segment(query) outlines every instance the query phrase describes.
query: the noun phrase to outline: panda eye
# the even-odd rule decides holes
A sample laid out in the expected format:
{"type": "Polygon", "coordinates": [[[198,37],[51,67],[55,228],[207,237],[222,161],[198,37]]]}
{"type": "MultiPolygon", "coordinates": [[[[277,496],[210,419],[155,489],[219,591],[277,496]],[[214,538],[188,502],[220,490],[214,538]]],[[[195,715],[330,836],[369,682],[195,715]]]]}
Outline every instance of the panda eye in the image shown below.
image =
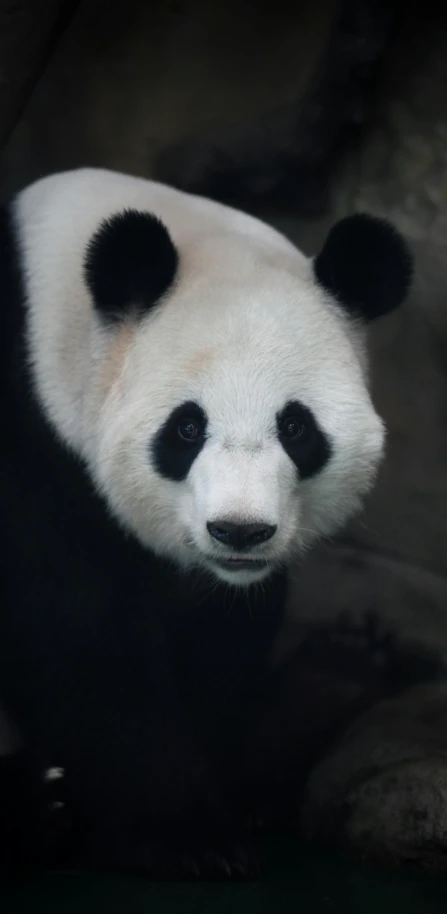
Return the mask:
{"type": "Polygon", "coordinates": [[[180,482],[185,480],[201,450],[206,443],[208,418],[202,407],[196,402],[191,400],[181,403],[171,411],[163,425],[152,439],[150,447],[152,463],[160,475],[175,482],[180,482]]]}
{"type": "Polygon", "coordinates": [[[189,443],[195,443],[202,437],[204,429],[202,423],[196,419],[188,417],[186,417],[180,421],[177,426],[177,433],[179,438],[183,441],[189,443]]]}
{"type": "Polygon", "coordinates": [[[332,452],[331,442],[319,425],[312,411],[306,406],[298,401],[290,401],[277,416],[277,430],[278,438],[285,452],[298,469],[300,481],[316,475],[330,459],[332,452]]]}
{"type": "Polygon", "coordinates": [[[306,424],[299,418],[295,416],[288,416],[281,421],[280,428],[280,433],[281,437],[290,441],[303,441],[308,437],[309,430],[306,424]]]}

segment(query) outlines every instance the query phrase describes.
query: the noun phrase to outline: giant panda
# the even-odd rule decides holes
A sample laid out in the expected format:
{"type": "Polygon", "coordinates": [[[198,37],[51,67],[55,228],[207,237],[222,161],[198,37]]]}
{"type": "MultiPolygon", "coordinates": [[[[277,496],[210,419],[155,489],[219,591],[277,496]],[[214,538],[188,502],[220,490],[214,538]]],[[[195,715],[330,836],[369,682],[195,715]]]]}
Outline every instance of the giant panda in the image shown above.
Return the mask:
{"type": "Polygon", "coordinates": [[[317,257],[308,258],[273,228],[241,212],[143,179],[96,169],[82,169],[39,179],[2,209],[0,225],[2,446],[1,450],[2,556],[0,603],[0,700],[20,728],[37,772],[49,765],[61,765],[86,863],[156,877],[253,875],[259,859],[245,835],[245,824],[257,809],[246,749],[247,735],[274,699],[271,650],[283,619],[288,567],[318,539],[332,534],[359,508],[375,477],[383,453],[385,431],[370,397],[365,339],[367,322],[402,304],[411,282],[411,258],[403,240],[390,224],[361,214],[336,223],[317,257]]]}

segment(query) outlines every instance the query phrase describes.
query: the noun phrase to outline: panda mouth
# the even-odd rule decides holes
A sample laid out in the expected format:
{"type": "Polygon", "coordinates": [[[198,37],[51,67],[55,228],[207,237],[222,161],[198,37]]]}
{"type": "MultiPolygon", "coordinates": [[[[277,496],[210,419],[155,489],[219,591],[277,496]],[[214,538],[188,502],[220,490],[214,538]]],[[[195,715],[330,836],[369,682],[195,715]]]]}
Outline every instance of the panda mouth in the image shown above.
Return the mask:
{"type": "Polygon", "coordinates": [[[233,558],[219,559],[213,558],[214,563],[219,565],[223,568],[227,570],[237,571],[242,570],[261,570],[266,568],[268,563],[264,560],[259,559],[233,558]]]}

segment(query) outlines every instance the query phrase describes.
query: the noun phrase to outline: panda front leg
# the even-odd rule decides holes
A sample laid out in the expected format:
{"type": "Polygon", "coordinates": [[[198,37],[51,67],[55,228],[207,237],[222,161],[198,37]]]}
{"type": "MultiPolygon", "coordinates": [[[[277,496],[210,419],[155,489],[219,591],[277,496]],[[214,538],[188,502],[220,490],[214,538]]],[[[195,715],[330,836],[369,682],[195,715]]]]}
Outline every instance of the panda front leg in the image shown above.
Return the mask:
{"type": "MultiPolygon", "coordinates": [[[[209,768],[201,757],[195,753],[190,742],[180,741],[177,731],[172,751],[166,751],[170,741],[165,728],[159,730],[156,738],[164,739],[164,749],[148,754],[142,752],[137,740],[130,739],[125,753],[115,746],[119,770],[105,760],[95,768],[96,789],[83,794],[81,802],[76,804],[89,819],[86,861],[94,867],[103,867],[156,879],[221,878],[252,878],[259,874],[259,865],[256,851],[245,838],[235,833],[221,805],[219,791],[209,768]],[[133,759],[127,751],[132,744],[139,761],[138,765],[131,764],[133,759]],[[88,795],[92,806],[88,813],[84,804],[88,795]]],[[[68,774],[69,789],[76,795],[77,781],[68,774]]],[[[82,779],[90,775],[87,769],[82,779]]]]}
{"type": "Polygon", "coordinates": [[[257,877],[259,870],[257,854],[245,837],[237,833],[223,806],[212,764],[200,748],[189,713],[168,676],[158,679],[157,689],[148,678],[146,665],[138,670],[138,659],[133,656],[133,670],[120,670],[119,683],[102,668],[101,682],[90,683],[88,700],[80,702],[83,688],[65,704],[69,714],[51,725],[62,737],[67,799],[77,830],[85,836],[86,865],[142,875],[155,879],[236,879],[257,877]],[[127,691],[132,679],[138,688],[127,691]]]}

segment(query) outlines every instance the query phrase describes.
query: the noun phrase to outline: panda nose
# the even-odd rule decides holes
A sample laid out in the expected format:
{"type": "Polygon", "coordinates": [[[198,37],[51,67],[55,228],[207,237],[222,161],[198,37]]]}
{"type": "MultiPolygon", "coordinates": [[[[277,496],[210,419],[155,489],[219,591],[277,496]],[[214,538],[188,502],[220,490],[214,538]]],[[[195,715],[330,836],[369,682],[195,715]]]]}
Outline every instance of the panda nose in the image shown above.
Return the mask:
{"type": "Polygon", "coordinates": [[[269,525],[261,523],[243,524],[221,521],[207,522],[207,529],[211,536],[222,544],[238,550],[246,549],[264,543],[273,537],[277,529],[276,525],[269,525]]]}

